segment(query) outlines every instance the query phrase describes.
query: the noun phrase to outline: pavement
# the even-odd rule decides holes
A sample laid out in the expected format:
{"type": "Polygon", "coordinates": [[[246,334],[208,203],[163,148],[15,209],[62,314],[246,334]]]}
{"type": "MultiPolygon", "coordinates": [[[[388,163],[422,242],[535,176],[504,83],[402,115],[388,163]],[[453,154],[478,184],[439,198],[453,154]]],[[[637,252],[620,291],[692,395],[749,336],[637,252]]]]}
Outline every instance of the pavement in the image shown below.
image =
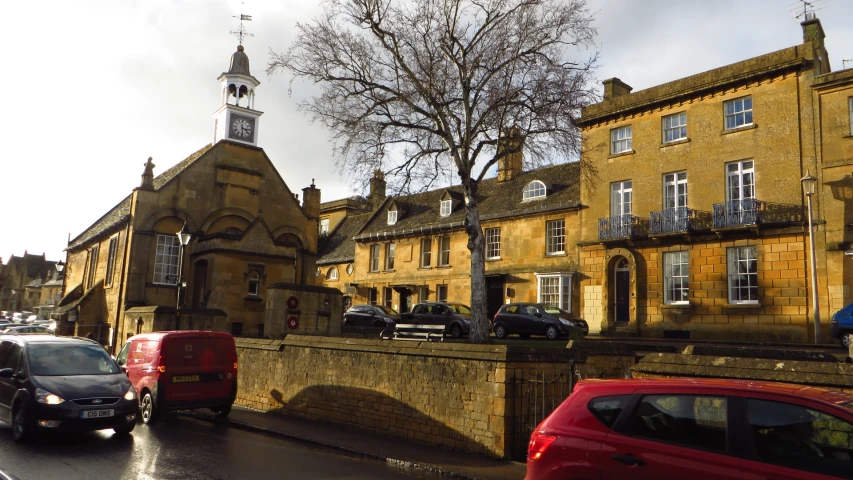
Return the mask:
{"type": "Polygon", "coordinates": [[[524,463],[495,459],[475,454],[452,451],[420,444],[398,438],[340,425],[260,412],[234,406],[226,420],[218,419],[208,410],[184,411],[185,415],[213,422],[227,421],[230,426],[325,448],[347,454],[383,462],[399,467],[451,478],[477,480],[523,480],[527,471],[524,463]]]}

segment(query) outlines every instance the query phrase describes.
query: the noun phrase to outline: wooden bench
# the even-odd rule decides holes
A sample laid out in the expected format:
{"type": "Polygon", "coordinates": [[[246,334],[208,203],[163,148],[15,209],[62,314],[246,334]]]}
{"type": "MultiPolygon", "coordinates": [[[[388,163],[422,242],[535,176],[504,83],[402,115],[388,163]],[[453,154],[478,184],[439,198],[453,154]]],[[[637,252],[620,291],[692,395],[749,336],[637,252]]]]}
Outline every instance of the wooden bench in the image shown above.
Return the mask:
{"type": "Polygon", "coordinates": [[[399,324],[393,329],[383,330],[380,334],[380,338],[388,340],[434,341],[442,342],[444,338],[445,325],[399,324]]]}

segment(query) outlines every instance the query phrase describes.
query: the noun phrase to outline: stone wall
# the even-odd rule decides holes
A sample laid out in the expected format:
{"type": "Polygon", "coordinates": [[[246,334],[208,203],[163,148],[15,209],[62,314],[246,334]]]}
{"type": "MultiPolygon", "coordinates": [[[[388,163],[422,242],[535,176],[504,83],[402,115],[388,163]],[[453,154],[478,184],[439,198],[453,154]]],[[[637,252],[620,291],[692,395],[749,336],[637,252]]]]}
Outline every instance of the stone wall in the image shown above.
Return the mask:
{"type": "MultiPolygon", "coordinates": [[[[344,424],[404,438],[417,442],[497,457],[509,457],[512,438],[513,403],[508,387],[519,370],[565,369],[573,360],[586,376],[600,378],[612,375],[620,359],[608,352],[585,351],[576,347],[567,349],[555,348],[540,349],[499,345],[381,341],[374,339],[339,338],[289,335],[283,340],[237,339],[240,368],[237,404],[261,411],[344,424]]],[[[629,368],[633,363],[633,356],[626,354],[620,362],[629,368]]]]}

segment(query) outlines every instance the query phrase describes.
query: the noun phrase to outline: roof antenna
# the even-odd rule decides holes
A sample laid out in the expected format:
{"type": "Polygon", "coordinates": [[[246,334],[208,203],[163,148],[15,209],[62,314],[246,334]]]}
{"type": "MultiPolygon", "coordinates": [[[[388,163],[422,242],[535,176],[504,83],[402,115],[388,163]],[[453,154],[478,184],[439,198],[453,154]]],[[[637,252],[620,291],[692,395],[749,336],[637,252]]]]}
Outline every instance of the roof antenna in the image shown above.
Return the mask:
{"type": "Polygon", "coordinates": [[[842,59],[842,69],[846,69],[847,68],[847,64],[853,62],[853,59],[849,58],[845,59],[842,59]]]}
{"type": "Polygon", "coordinates": [[[790,9],[794,14],[794,19],[801,19],[804,21],[812,20],[816,18],[815,12],[824,8],[829,1],[830,0],[797,0],[797,1],[787,6],[788,7],[795,7],[790,9]],[[802,7],[802,11],[799,11],[801,6],[796,4],[800,3],[802,7]]]}
{"type": "Polygon", "coordinates": [[[252,21],[252,15],[246,15],[242,13],[243,9],[244,2],[241,2],[241,12],[239,16],[233,16],[233,18],[239,18],[240,21],[239,28],[236,30],[228,32],[238,37],[239,45],[242,45],[244,37],[253,37],[254,35],[247,32],[243,24],[244,21],[252,21]]]}

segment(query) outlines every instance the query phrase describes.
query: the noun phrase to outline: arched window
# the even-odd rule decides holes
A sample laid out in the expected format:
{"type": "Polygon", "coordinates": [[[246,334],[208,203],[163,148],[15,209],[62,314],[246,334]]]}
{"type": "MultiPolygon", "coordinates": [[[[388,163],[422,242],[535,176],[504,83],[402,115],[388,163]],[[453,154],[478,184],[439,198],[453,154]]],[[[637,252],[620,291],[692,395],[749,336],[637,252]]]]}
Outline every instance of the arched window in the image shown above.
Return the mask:
{"type": "Polygon", "coordinates": [[[523,191],[523,200],[530,200],[540,198],[544,198],[546,195],[546,187],[543,182],[538,180],[534,180],[526,185],[523,191]]]}
{"type": "Polygon", "coordinates": [[[259,294],[260,278],[258,272],[253,271],[249,274],[248,287],[248,291],[249,295],[256,296],[259,294]]]}
{"type": "Polygon", "coordinates": [[[326,278],[328,280],[338,280],[338,271],[337,267],[332,267],[327,271],[326,278]]]}

